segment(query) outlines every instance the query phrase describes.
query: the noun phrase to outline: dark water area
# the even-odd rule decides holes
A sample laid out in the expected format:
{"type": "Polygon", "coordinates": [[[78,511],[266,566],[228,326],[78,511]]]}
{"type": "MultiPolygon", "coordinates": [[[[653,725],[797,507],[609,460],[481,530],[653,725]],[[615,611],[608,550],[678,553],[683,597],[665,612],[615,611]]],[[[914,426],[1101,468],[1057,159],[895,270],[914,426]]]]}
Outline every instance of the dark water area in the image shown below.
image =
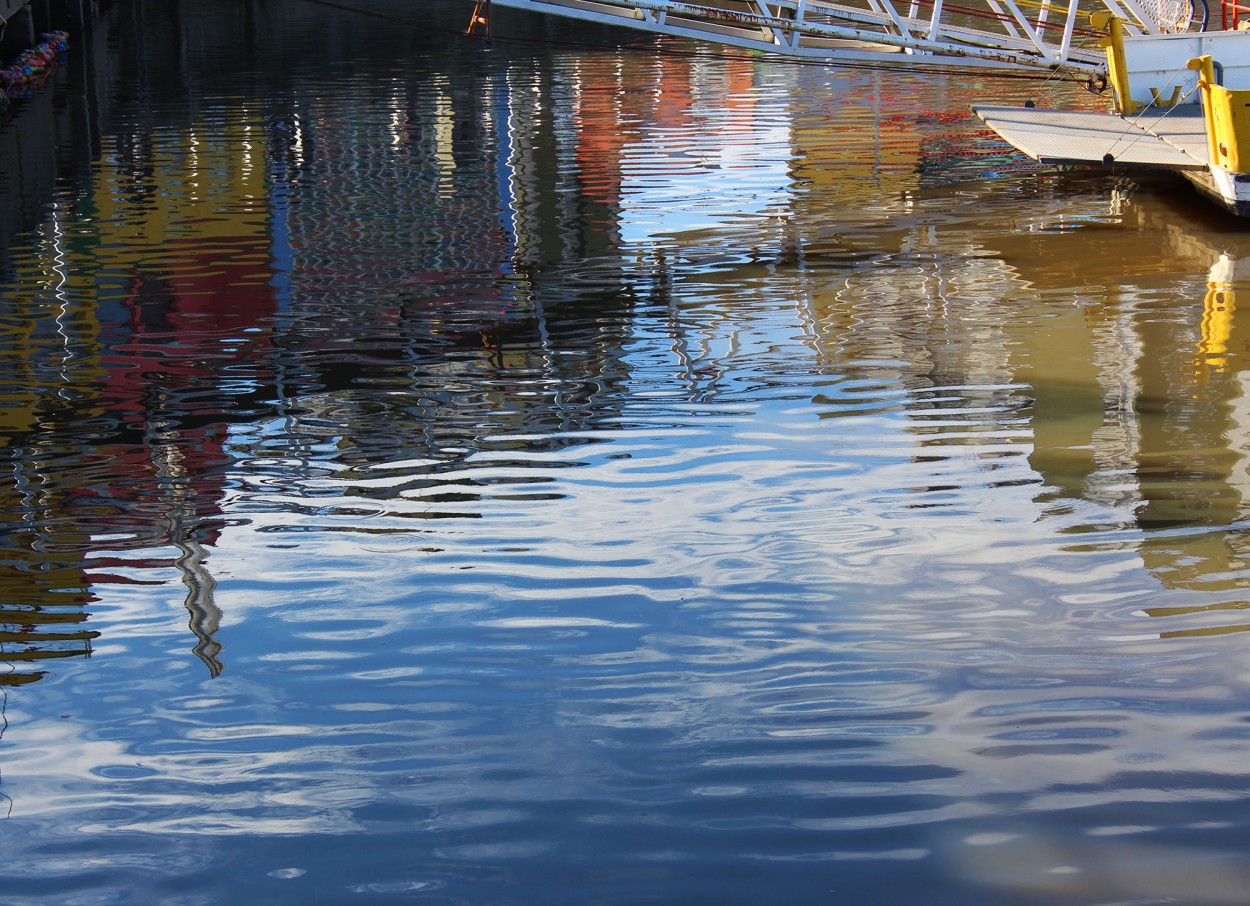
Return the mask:
{"type": "Polygon", "coordinates": [[[471,2],[114,2],[49,80],[0,124],[0,898],[8,903],[1242,903],[1249,888],[1250,621],[1250,340],[1237,305],[1250,295],[1250,231],[1172,180],[1052,171],[1011,154],[969,115],[971,102],[1101,105],[1073,84],[809,66],[497,10],[492,44],[462,38],[471,2]]]}

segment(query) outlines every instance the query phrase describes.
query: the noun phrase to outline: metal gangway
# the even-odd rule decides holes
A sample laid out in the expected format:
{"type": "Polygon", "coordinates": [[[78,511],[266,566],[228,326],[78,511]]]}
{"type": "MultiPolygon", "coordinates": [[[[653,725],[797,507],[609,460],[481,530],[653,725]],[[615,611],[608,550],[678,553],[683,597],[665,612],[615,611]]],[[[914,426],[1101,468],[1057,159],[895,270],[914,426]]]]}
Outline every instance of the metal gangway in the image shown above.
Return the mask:
{"type": "Polygon", "coordinates": [[[680,0],[476,0],[468,33],[482,29],[489,38],[491,4],[797,57],[910,68],[925,66],[1052,71],[1097,78],[1105,71],[1105,27],[1096,27],[1090,17],[1111,15],[1123,22],[1127,35],[1171,34],[1202,27],[1203,16],[1195,14],[1195,0],[900,0],[703,0],[697,3],[680,0]]]}

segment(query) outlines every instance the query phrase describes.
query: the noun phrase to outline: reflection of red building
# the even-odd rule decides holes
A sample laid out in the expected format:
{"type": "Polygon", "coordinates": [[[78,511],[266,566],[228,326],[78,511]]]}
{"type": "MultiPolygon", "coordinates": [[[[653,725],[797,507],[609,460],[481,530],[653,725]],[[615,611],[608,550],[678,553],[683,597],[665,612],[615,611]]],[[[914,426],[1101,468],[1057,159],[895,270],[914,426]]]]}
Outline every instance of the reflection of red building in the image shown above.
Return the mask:
{"type": "Polygon", "coordinates": [[[688,64],[674,68],[671,60],[661,55],[645,60],[639,58],[636,65],[622,66],[616,57],[592,56],[579,59],[575,64],[578,86],[573,114],[577,132],[576,155],[582,190],[587,197],[600,203],[615,204],[621,202],[621,187],[626,167],[625,150],[659,119],[680,121],[689,107],[691,70],[688,64]]]}
{"type": "Polygon", "coordinates": [[[586,65],[578,65],[579,89],[575,101],[574,118],[577,128],[577,145],[576,154],[583,193],[593,200],[607,204],[619,204],[621,192],[623,149],[634,136],[634,132],[626,126],[627,117],[623,109],[626,98],[639,96],[627,91],[620,83],[621,73],[618,69],[607,72],[586,65]]]}
{"type": "Polygon", "coordinates": [[[628,66],[615,57],[589,56],[575,62],[578,88],[574,102],[573,121],[577,129],[576,155],[582,191],[590,200],[611,206],[622,202],[622,187],[629,169],[627,158],[629,146],[651,137],[664,142],[676,158],[686,152],[695,140],[691,133],[700,115],[700,95],[708,97],[707,112],[716,116],[703,128],[728,135],[750,135],[754,129],[754,112],[757,102],[755,62],[746,58],[719,59],[705,67],[686,58],[662,55],[630,58],[628,66]]]}
{"type": "Polygon", "coordinates": [[[129,423],[146,425],[163,400],[176,400],[194,410],[197,416],[228,415],[228,398],[217,386],[237,365],[246,381],[257,381],[256,366],[266,360],[270,346],[269,326],[278,306],[270,280],[268,239],[263,236],[246,237],[213,237],[211,253],[198,239],[180,239],[169,243],[167,253],[153,265],[143,262],[132,272],[123,303],[130,320],[104,329],[99,337],[105,350],[101,358],[106,372],[101,403],[129,423]]]}

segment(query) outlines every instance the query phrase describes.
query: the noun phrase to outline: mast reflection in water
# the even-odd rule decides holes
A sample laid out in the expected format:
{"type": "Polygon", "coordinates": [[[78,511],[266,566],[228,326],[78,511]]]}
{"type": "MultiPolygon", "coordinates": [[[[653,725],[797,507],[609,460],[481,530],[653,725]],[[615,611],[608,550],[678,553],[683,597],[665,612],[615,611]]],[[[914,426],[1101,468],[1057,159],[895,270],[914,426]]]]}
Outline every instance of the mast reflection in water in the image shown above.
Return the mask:
{"type": "Polygon", "coordinates": [[[5,902],[612,902],[1241,903],[1250,878],[1239,857],[1247,827],[1247,512],[1250,502],[1245,305],[1250,236],[1172,181],[1132,183],[1032,167],[976,127],[970,101],[1101,103],[1060,84],[890,74],[795,65],[499,12],[492,46],[460,38],[468,4],[180,3],[109,8],[52,80],[0,127],[0,432],[4,453],[0,688],[5,902]]]}

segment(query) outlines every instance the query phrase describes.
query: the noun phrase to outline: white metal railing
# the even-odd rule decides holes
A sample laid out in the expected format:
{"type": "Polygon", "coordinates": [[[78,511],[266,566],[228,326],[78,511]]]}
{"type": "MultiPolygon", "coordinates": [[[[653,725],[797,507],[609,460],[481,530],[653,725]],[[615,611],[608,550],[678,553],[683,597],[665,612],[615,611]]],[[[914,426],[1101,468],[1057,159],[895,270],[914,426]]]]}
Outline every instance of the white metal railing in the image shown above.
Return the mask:
{"type": "MultiPolygon", "coordinates": [[[[904,66],[932,65],[1061,70],[1091,74],[1102,71],[1105,59],[1097,43],[1102,34],[1091,28],[1080,0],[849,0],[845,4],[818,0],[709,0],[699,3],[682,0],[493,0],[497,5],[796,56],[851,61],[867,61],[904,66]]],[[[1189,25],[1180,8],[1193,0],[1103,0],[1100,5],[1126,21],[1127,34],[1149,34],[1181,30],[1189,25]]]]}

